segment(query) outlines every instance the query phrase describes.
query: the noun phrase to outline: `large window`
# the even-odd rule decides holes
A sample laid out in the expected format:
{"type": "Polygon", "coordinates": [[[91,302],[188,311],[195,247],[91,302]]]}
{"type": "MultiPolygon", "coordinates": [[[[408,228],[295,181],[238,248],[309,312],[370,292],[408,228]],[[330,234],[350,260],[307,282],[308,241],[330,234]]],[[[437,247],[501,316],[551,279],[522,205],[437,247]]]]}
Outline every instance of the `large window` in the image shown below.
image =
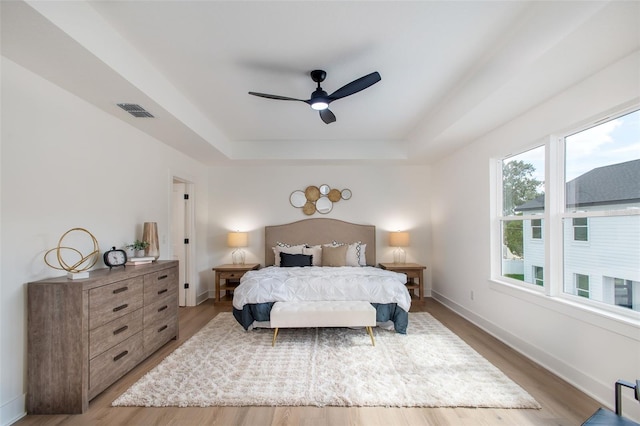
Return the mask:
{"type": "Polygon", "coordinates": [[[501,160],[499,169],[501,196],[496,198],[501,204],[497,207],[501,244],[501,280],[515,284],[539,289],[549,295],[571,298],[575,301],[622,312],[631,310],[640,311],[640,110],[600,120],[597,124],[557,137],[552,137],[543,145],[501,160]],[[562,256],[547,257],[548,253],[562,253],[562,256]]]}

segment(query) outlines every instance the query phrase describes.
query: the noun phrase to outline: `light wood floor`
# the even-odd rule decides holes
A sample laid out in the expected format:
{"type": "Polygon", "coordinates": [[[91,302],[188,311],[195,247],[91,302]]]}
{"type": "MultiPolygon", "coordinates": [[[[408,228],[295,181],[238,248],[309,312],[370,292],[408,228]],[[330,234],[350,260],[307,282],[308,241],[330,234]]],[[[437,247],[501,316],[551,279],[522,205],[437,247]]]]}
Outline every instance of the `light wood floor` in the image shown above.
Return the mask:
{"type": "Polygon", "coordinates": [[[415,425],[579,425],[599,407],[598,403],[559,378],[517,353],[432,299],[428,299],[423,302],[413,301],[412,311],[427,311],[462,338],[471,346],[531,394],[542,406],[542,410],[446,408],[318,407],[263,407],[147,408],[135,407],[117,408],[111,407],[110,403],[149,370],[196,332],[218,313],[231,310],[230,304],[216,305],[210,300],[196,307],[180,308],[180,339],[169,343],[93,400],[87,412],[82,415],[29,415],[19,421],[17,425],[233,425],[415,425]]]}

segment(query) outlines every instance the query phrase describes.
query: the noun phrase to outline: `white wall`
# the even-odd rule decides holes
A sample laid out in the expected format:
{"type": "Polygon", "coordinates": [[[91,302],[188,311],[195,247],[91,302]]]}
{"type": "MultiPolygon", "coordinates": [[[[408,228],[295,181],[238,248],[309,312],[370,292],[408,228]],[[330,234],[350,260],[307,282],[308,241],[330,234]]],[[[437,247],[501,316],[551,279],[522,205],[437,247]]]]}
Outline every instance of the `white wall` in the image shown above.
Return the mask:
{"type": "MultiPolygon", "coordinates": [[[[208,239],[212,250],[210,254],[211,266],[231,262],[231,249],[226,246],[226,233],[231,230],[248,231],[249,235],[246,262],[258,262],[264,265],[264,226],[282,224],[314,217],[333,218],[351,222],[375,225],[377,230],[376,241],[378,262],[393,260],[392,250],[388,245],[388,231],[406,230],[410,232],[410,247],[406,248],[408,262],[415,262],[428,265],[431,230],[429,223],[430,169],[426,166],[385,166],[373,165],[292,166],[264,166],[216,167],[210,173],[209,222],[208,239]],[[295,208],[288,202],[291,192],[304,189],[310,185],[319,186],[323,184],[341,190],[349,187],[353,194],[352,198],[335,203],[331,212],[325,215],[317,214],[306,216],[300,208],[295,208]]],[[[213,275],[210,281],[210,290],[213,290],[213,275]]],[[[428,291],[428,269],[425,276],[428,291]]]]}
{"type": "MultiPolygon", "coordinates": [[[[491,185],[491,159],[517,153],[545,136],[585,122],[614,108],[639,101],[640,89],[639,85],[640,53],[636,53],[592,76],[504,126],[497,129],[435,165],[432,170],[431,224],[434,249],[430,258],[433,295],[510,345],[548,368],[586,392],[611,407],[613,403],[613,384],[618,379],[634,380],[640,377],[640,326],[637,322],[608,320],[592,312],[538,294],[510,289],[490,280],[491,212],[495,192],[491,185]],[[462,258],[465,264],[464,268],[459,267],[462,258]]],[[[640,421],[640,406],[625,391],[624,413],[640,421]]]]}
{"type": "MultiPolygon", "coordinates": [[[[169,211],[172,174],[192,180],[196,188],[196,217],[198,234],[205,235],[207,223],[207,170],[201,165],[117,119],[99,110],[2,57],[1,209],[0,228],[1,233],[0,366],[0,424],[7,424],[24,413],[26,365],[26,282],[64,274],[45,265],[43,255],[46,250],[55,247],[63,233],[74,227],[85,227],[97,238],[102,253],[112,246],[119,246],[142,236],[142,222],[157,221],[159,228],[161,259],[169,259],[169,211]]],[[[200,254],[196,260],[196,270],[207,270],[206,237],[197,241],[200,254]]],[[[97,266],[103,266],[101,257],[97,266]]]]}

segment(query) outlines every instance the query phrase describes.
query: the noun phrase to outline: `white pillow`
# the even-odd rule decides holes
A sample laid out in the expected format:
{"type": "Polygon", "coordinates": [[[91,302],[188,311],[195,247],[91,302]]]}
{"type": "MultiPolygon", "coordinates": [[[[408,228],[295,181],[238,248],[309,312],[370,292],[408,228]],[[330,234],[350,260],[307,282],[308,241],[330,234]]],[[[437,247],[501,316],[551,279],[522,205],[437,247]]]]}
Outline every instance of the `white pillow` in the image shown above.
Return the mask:
{"type": "Polygon", "coordinates": [[[277,242],[275,247],[272,248],[274,253],[275,259],[274,266],[280,266],[280,254],[281,252],[289,254],[303,254],[303,249],[306,245],[305,244],[295,245],[290,245],[285,243],[277,242]]]}
{"type": "Polygon", "coordinates": [[[303,248],[303,254],[308,255],[312,255],[312,266],[322,266],[322,246],[318,245],[314,246],[306,247],[303,248]]]}
{"type": "Polygon", "coordinates": [[[367,244],[362,244],[361,242],[360,246],[359,263],[360,266],[367,266],[366,257],[366,248],[367,244]]]}

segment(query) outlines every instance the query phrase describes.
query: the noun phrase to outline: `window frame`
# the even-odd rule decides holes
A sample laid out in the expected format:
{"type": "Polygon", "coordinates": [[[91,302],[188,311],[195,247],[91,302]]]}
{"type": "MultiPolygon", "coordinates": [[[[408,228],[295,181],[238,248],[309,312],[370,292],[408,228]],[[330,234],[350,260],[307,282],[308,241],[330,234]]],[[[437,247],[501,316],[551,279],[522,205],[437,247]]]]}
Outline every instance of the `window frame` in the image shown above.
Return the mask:
{"type": "Polygon", "coordinates": [[[587,241],[574,241],[579,244],[588,243],[590,237],[589,222],[594,217],[631,216],[640,215],[640,209],[601,210],[575,211],[565,205],[565,138],[601,124],[640,110],[640,104],[635,103],[625,108],[602,114],[596,119],[552,134],[544,138],[522,146],[517,150],[491,160],[492,168],[491,176],[494,193],[492,200],[492,224],[490,228],[492,233],[491,270],[490,282],[492,288],[520,297],[547,297],[553,307],[557,302],[566,307],[555,306],[560,311],[570,306],[579,312],[592,313],[612,319],[620,319],[636,321],[640,320],[640,312],[623,307],[564,292],[564,261],[563,220],[577,218],[587,218],[587,241]],[[502,209],[503,194],[502,165],[504,160],[544,145],[545,149],[545,176],[544,189],[545,209],[543,214],[515,216],[504,216],[502,209]],[[543,287],[502,276],[502,223],[511,220],[530,220],[532,219],[543,219],[542,241],[536,240],[545,247],[545,264],[543,268],[543,287]]]}

